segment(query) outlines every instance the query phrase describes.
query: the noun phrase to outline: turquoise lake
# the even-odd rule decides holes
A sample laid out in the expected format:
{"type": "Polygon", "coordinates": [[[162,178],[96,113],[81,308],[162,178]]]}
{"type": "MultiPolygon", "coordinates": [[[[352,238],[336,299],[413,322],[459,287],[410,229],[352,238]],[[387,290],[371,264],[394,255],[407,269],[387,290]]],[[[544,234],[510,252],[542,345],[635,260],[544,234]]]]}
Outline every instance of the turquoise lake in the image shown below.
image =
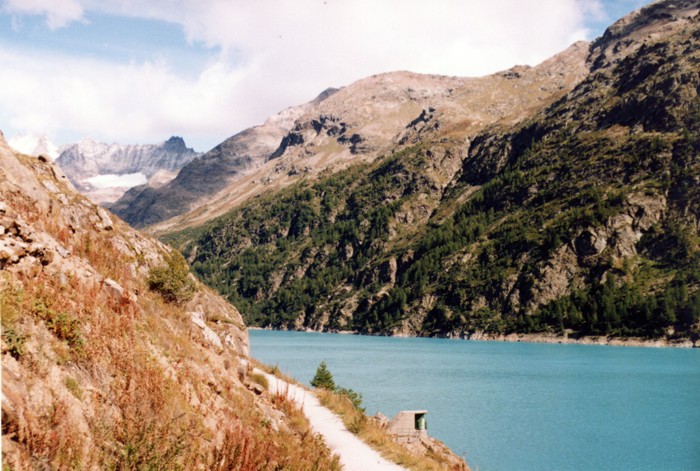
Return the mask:
{"type": "Polygon", "coordinates": [[[463,341],[459,340],[377,337],[298,332],[250,331],[252,355],[267,364],[279,366],[280,370],[306,384],[310,382],[320,361],[325,360],[338,385],[360,392],[368,415],[380,411],[390,418],[401,409],[428,409],[428,433],[441,440],[465,458],[473,471],[582,470],[700,470],[700,350],[463,341]]]}

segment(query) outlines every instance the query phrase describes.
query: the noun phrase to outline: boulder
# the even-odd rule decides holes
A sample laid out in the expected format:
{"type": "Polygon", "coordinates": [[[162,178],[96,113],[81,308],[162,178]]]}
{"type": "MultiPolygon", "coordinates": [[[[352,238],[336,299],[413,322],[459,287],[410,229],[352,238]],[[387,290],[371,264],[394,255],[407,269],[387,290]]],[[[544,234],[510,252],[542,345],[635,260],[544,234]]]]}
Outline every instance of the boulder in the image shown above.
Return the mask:
{"type": "Polygon", "coordinates": [[[125,292],[124,288],[118,283],[110,278],[106,278],[103,283],[104,286],[111,296],[115,298],[120,299],[124,296],[125,292]]]}
{"type": "Polygon", "coordinates": [[[218,335],[210,328],[206,324],[204,320],[204,314],[201,312],[187,312],[191,317],[192,322],[198,327],[199,327],[203,335],[205,340],[219,349],[223,349],[223,345],[218,335]]]}

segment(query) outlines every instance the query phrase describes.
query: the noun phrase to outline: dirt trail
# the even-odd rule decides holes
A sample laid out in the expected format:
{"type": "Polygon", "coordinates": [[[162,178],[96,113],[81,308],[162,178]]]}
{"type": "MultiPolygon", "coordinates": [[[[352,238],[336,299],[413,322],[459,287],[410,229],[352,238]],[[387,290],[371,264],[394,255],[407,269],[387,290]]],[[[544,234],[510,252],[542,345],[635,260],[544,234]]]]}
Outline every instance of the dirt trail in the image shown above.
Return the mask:
{"type": "Polygon", "coordinates": [[[268,380],[270,393],[287,391],[287,395],[302,407],[303,412],[307,417],[314,431],[321,434],[329,448],[340,457],[340,461],[346,471],[406,471],[406,468],[401,467],[385,459],[376,451],[370,447],[349,431],[339,417],[321,405],[318,399],[313,393],[293,384],[288,383],[272,375],[264,373],[268,380]]]}

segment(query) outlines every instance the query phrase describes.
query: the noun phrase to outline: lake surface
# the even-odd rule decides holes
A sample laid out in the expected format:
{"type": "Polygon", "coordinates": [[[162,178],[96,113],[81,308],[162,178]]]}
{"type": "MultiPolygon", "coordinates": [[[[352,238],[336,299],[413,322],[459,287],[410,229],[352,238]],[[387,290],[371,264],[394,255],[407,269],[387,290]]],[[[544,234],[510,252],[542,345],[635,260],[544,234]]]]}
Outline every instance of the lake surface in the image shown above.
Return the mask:
{"type": "Polygon", "coordinates": [[[401,409],[428,409],[428,431],[466,459],[473,471],[580,470],[700,470],[700,350],[488,342],[436,339],[396,338],[294,332],[250,331],[252,356],[307,384],[312,378],[320,361],[325,360],[338,385],[361,392],[368,415],[380,411],[390,418],[401,409]]]}

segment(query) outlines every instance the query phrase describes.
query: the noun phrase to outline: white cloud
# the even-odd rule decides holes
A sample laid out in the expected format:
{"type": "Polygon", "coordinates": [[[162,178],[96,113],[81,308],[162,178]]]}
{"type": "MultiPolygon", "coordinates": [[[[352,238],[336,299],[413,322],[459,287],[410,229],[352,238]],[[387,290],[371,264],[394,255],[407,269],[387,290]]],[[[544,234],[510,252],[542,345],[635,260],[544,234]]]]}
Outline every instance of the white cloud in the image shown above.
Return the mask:
{"type": "Polygon", "coordinates": [[[6,0],[6,11],[46,15],[49,26],[58,27],[83,18],[88,11],[156,19],[180,24],[189,40],[218,48],[221,54],[196,74],[180,72],[167,63],[117,64],[94,58],[49,55],[7,50],[0,54],[4,70],[0,77],[1,118],[17,128],[86,135],[125,142],[154,142],[174,133],[212,145],[243,128],[263,121],[267,116],[288,106],[308,101],[327,86],[341,86],[371,74],[394,70],[466,76],[481,75],[524,63],[536,64],[585,36],[584,17],[595,13],[599,1],[565,0],[449,0],[430,2],[423,0],[268,0],[255,1],[205,0],[119,0],[6,0]]]}
{"type": "MultiPolygon", "coordinates": [[[[601,21],[606,20],[610,20],[609,16],[606,13],[603,5],[600,0],[578,0],[582,11],[585,15],[589,15],[595,20],[601,21]]],[[[631,0],[638,3],[641,1],[647,1],[645,0],[631,0]]],[[[622,0],[625,1],[631,1],[629,0],[622,0]]],[[[631,7],[630,11],[633,9],[631,7]]]]}
{"type": "Polygon", "coordinates": [[[68,130],[75,131],[74,138],[87,134],[102,140],[130,143],[157,142],[175,134],[213,139],[231,134],[241,122],[231,122],[236,110],[245,98],[237,84],[245,71],[234,71],[219,62],[203,70],[195,79],[181,78],[164,64],[151,63],[124,65],[101,62],[97,60],[35,55],[28,61],[26,55],[18,51],[11,52],[3,51],[0,56],[6,70],[0,76],[0,101],[4,104],[0,114],[0,122],[7,123],[15,130],[27,129],[42,130],[54,136],[68,130]]]}
{"type": "Polygon", "coordinates": [[[488,2],[477,0],[444,0],[437,2],[418,0],[305,0],[285,0],[273,2],[237,2],[235,7],[230,7],[231,2],[185,2],[179,18],[169,18],[182,24],[191,39],[222,47],[226,56],[246,62],[260,60],[282,72],[310,76],[314,73],[341,79],[348,76],[355,78],[378,72],[399,69],[410,69],[415,71],[459,75],[474,75],[508,67],[525,59],[529,62],[542,60],[574,41],[583,37],[583,5],[589,5],[575,0],[495,0],[488,2]]]}
{"type": "Polygon", "coordinates": [[[46,21],[49,28],[53,30],[63,27],[74,21],[80,21],[83,17],[83,9],[80,0],[4,0],[4,11],[11,14],[30,15],[41,15],[46,16],[46,21]]]}

